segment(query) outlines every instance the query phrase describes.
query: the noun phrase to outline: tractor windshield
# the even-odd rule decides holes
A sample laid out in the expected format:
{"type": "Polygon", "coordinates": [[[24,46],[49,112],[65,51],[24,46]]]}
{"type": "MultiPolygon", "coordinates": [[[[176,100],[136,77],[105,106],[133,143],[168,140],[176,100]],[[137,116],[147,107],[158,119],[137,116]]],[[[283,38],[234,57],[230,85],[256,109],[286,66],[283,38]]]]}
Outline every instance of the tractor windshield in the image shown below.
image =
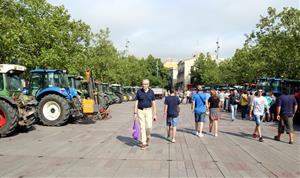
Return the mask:
{"type": "Polygon", "coordinates": [[[22,91],[22,81],[20,75],[21,74],[17,74],[13,73],[11,74],[7,74],[7,78],[8,90],[13,91],[22,91]]]}
{"type": "Polygon", "coordinates": [[[112,86],[111,88],[113,92],[121,92],[121,87],[119,86],[112,86]]]}
{"type": "Polygon", "coordinates": [[[74,80],[75,86],[75,87],[77,90],[81,90],[82,88],[81,80],[76,79],[74,80]]]}
{"type": "Polygon", "coordinates": [[[103,92],[109,92],[109,90],[108,85],[102,84],[101,87],[103,92]]]}
{"type": "Polygon", "coordinates": [[[56,73],[48,73],[46,77],[47,78],[48,86],[48,87],[52,87],[67,88],[69,87],[68,78],[67,80],[67,75],[66,75],[63,73],[58,72],[56,73]]]}

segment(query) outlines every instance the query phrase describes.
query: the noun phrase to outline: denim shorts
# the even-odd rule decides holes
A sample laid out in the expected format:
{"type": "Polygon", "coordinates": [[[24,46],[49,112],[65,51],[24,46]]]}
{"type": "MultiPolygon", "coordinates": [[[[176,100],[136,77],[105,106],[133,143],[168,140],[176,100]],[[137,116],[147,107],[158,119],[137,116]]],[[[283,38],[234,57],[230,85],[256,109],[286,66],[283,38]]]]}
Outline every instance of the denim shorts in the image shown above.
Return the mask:
{"type": "Polygon", "coordinates": [[[263,116],[259,115],[254,115],[254,119],[256,123],[257,127],[258,126],[260,125],[263,118],[263,116]]]}
{"type": "Polygon", "coordinates": [[[195,113],[195,122],[205,122],[205,113],[195,113]]]}
{"type": "Polygon", "coordinates": [[[167,126],[176,127],[177,125],[178,118],[176,117],[168,117],[166,121],[166,124],[167,126]]]}

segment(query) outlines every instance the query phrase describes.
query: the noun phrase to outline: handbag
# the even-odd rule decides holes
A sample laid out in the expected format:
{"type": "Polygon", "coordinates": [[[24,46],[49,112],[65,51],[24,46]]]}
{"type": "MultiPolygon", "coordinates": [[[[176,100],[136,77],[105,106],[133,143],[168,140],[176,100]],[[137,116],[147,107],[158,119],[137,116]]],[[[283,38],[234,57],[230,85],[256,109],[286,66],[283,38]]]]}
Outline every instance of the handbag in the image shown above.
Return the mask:
{"type": "Polygon", "coordinates": [[[139,126],[137,120],[134,120],[133,128],[132,131],[132,135],[133,139],[138,140],[140,135],[140,131],[139,126]]]}

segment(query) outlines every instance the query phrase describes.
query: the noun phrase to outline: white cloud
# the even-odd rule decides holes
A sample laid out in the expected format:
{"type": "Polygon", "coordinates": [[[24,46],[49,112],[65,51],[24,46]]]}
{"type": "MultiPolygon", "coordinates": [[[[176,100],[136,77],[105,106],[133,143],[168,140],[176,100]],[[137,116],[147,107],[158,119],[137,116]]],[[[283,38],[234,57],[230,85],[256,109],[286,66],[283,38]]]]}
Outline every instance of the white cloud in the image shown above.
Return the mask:
{"type": "Polygon", "coordinates": [[[266,14],[267,7],[271,6],[280,10],[286,6],[291,6],[299,8],[299,0],[287,0],[283,1],[273,0],[208,0],[204,1],[194,0],[99,0],[77,0],[76,2],[72,0],[49,0],[49,2],[58,5],[64,5],[75,19],[81,19],[90,25],[95,33],[101,28],[109,27],[111,30],[111,38],[117,47],[121,50],[125,47],[126,40],[130,40],[129,51],[138,56],[146,56],[151,53],[156,56],[164,58],[170,57],[177,58],[184,58],[189,57],[198,50],[213,52],[216,47],[215,43],[218,37],[220,40],[220,57],[231,57],[234,53],[235,49],[241,47],[245,39],[244,34],[250,32],[255,28],[255,24],[258,23],[260,14],[266,14]]]}

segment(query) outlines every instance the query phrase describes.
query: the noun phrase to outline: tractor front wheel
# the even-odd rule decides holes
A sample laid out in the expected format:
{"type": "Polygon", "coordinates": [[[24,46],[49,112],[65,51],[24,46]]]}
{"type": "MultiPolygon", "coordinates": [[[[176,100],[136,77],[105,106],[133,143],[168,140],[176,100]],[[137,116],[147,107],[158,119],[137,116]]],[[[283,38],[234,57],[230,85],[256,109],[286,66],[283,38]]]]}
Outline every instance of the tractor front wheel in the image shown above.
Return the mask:
{"type": "Polygon", "coordinates": [[[66,99],[60,96],[52,94],[44,96],[39,104],[38,114],[41,122],[45,125],[50,126],[60,126],[66,124],[69,118],[70,114],[70,106],[66,99]]]}
{"type": "Polygon", "coordinates": [[[17,127],[18,118],[18,114],[17,110],[10,105],[10,104],[3,100],[0,100],[0,136],[6,136],[14,132],[17,127]]]}

